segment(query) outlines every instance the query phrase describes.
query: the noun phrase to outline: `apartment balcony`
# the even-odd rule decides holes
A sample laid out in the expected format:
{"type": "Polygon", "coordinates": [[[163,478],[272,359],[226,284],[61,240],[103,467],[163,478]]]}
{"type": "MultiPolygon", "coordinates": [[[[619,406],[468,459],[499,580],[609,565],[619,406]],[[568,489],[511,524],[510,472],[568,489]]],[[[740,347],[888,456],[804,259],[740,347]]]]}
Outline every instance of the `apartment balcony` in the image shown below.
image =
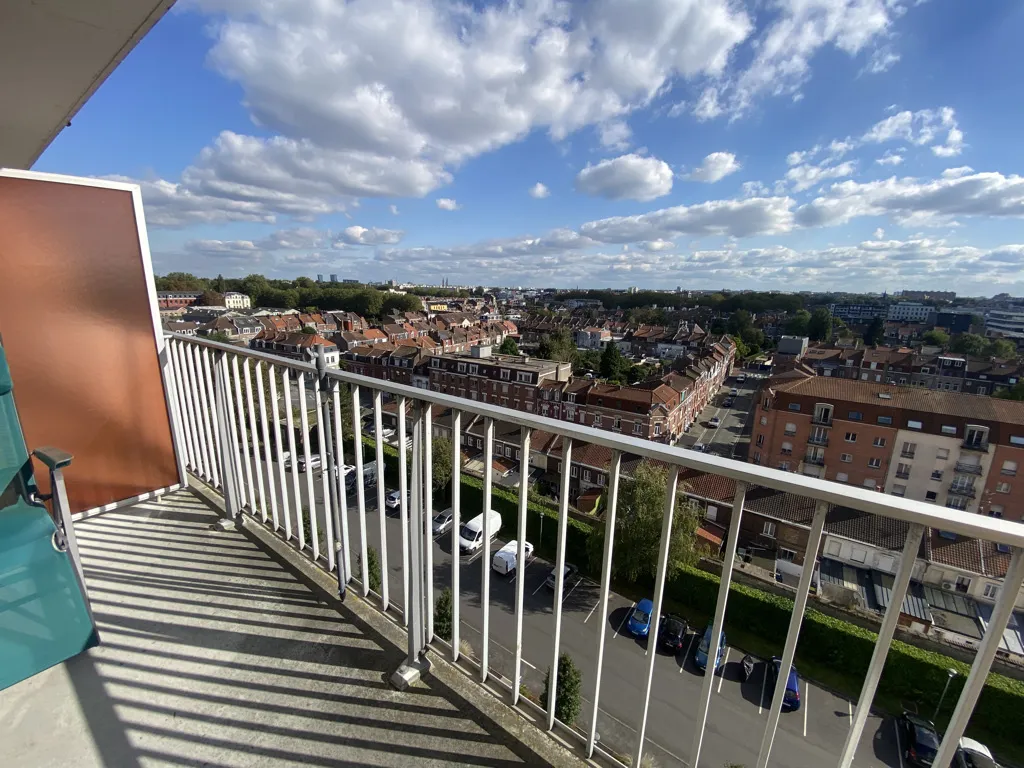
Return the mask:
{"type": "Polygon", "coordinates": [[[827,447],[829,443],[828,436],[816,436],[812,435],[807,440],[808,444],[810,444],[818,446],[827,447]]]}
{"type": "MultiPolygon", "coordinates": [[[[0,693],[0,740],[15,765],[193,765],[532,764],[626,766],[783,765],[801,768],[902,765],[892,720],[871,709],[925,529],[935,528],[1016,548],[986,636],[939,754],[948,757],[964,732],[1024,579],[1024,534],[1017,524],[733,460],[194,338],[168,338],[166,360],[176,450],[192,489],[78,522],[87,586],[103,641],[100,647],[0,693]],[[561,435],[562,456],[595,446],[611,450],[603,528],[614,533],[619,485],[635,459],[649,459],[668,469],[661,531],[671,531],[677,500],[697,474],[735,483],[722,552],[722,578],[712,610],[712,660],[723,628],[729,632],[721,674],[695,674],[691,652],[704,625],[693,627],[678,655],[649,652],[626,629],[637,601],[615,591],[611,567],[616,536],[605,536],[601,562],[573,561],[586,577],[566,576],[566,565],[585,551],[570,520],[568,473],[561,478],[556,519],[538,529],[528,488],[497,490],[493,462],[485,459],[483,483],[451,500],[452,524],[435,535],[430,518],[443,507],[429,495],[437,443],[429,439],[442,418],[453,433],[453,487],[461,487],[460,437],[471,423],[483,423],[484,457],[494,458],[495,432],[518,426],[523,456],[535,431],[561,435]],[[867,667],[845,698],[812,681],[802,681],[807,718],[781,716],[784,688],[736,680],[746,636],[728,597],[749,490],[755,501],[774,491],[811,504],[807,551],[820,550],[826,513],[835,505],[899,523],[904,531],[892,594],[867,667]],[[581,675],[581,710],[574,723],[561,723],[551,702],[541,700],[545,677],[563,652],[571,655],[581,675]],[[485,514],[481,547],[470,555],[458,556],[460,526],[486,509],[497,509],[504,522],[492,544],[485,514]],[[539,556],[510,577],[492,572],[492,556],[501,543],[516,539],[520,564],[528,536],[539,556]],[[409,452],[385,451],[381,417],[385,398],[398,401],[396,445],[412,440],[409,452]],[[432,606],[445,588],[452,590],[451,641],[443,638],[432,606]],[[419,682],[402,691],[388,685],[402,664],[422,670],[419,682]],[[325,470],[300,473],[285,451],[311,468],[314,455],[325,470]],[[397,485],[401,502],[389,510],[384,493],[397,485]],[[370,569],[372,548],[380,559],[380,579],[370,569]],[[368,427],[346,415],[370,411],[368,427]],[[835,711],[855,713],[837,729],[835,711]]],[[[805,569],[793,593],[793,620],[776,641],[784,669],[813,651],[798,644],[813,571],[805,569]]],[[[667,587],[669,539],[663,535],[651,589],[652,615],[699,612],[667,587]]]]}
{"type": "Polygon", "coordinates": [[[827,418],[820,418],[817,416],[813,416],[811,421],[812,425],[826,427],[833,427],[833,421],[831,417],[827,418]]]}
{"type": "Polygon", "coordinates": [[[825,460],[824,456],[805,456],[803,460],[804,463],[823,467],[825,464],[825,460]]]}
{"type": "Polygon", "coordinates": [[[908,459],[914,459],[916,455],[916,451],[909,451],[901,450],[900,457],[908,459]]]}
{"type": "Polygon", "coordinates": [[[973,486],[961,485],[954,483],[949,486],[948,492],[949,494],[973,499],[976,498],[976,490],[973,486]]]}
{"type": "Polygon", "coordinates": [[[898,471],[895,473],[895,477],[899,479],[909,479],[911,473],[898,471]]]}
{"type": "Polygon", "coordinates": [[[955,473],[977,475],[979,476],[983,474],[983,469],[982,465],[963,462],[957,462],[955,465],[955,473]]]}
{"type": "Polygon", "coordinates": [[[989,440],[982,441],[974,440],[970,441],[964,440],[961,445],[961,449],[964,450],[976,451],[986,453],[989,451],[989,440]]]}

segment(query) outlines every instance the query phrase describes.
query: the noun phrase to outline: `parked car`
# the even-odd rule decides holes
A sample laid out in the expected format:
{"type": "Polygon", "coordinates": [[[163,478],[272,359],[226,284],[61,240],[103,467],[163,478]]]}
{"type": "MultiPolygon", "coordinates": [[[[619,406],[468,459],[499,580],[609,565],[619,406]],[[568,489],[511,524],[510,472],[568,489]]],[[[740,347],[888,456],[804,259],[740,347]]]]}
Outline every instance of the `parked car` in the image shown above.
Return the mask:
{"type": "Polygon", "coordinates": [[[702,443],[698,442],[693,445],[693,450],[699,452],[707,452],[707,446],[702,443]]]}
{"type": "Polygon", "coordinates": [[[729,408],[733,407],[735,400],[734,402],[734,397],[730,396],[725,399],[724,404],[723,402],[724,407],[729,408]]]}
{"type": "Polygon", "coordinates": [[[383,428],[381,434],[382,438],[385,440],[389,440],[395,437],[396,431],[394,428],[383,428]]]}
{"type": "Polygon", "coordinates": [[[688,629],[686,619],[673,615],[661,616],[659,624],[658,637],[658,645],[674,654],[681,652],[688,629]]]}
{"type": "MultiPolygon", "coordinates": [[[[695,665],[704,672],[708,663],[708,653],[710,648],[713,628],[712,623],[709,622],[694,654],[695,665]]],[[[721,634],[717,657],[714,663],[714,671],[717,671],[721,663],[726,646],[726,637],[724,629],[721,634]]]]}
{"type": "MultiPolygon", "coordinates": [[[[502,575],[509,575],[517,570],[518,542],[516,539],[506,544],[493,555],[492,562],[492,569],[502,575]]],[[[528,563],[533,555],[533,544],[524,540],[524,563],[528,563]]]]}
{"type": "Polygon", "coordinates": [[[912,765],[930,767],[936,756],[941,739],[933,723],[917,715],[905,711],[897,718],[896,725],[899,735],[900,743],[904,752],[904,758],[912,765]]]}
{"type": "Polygon", "coordinates": [[[321,459],[319,454],[312,454],[307,464],[305,456],[300,456],[297,461],[297,465],[298,471],[303,473],[309,470],[315,470],[321,468],[321,459]]]}
{"type": "Polygon", "coordinates": [[[452,508],[448,508],[436,514],[432,520],[432,531],[435,536],[444,533],[450,529],[452,525],[454,516],[452,508]]]}
{"type": "Polygon", "coordinates": [[[709,424],[710,428],[718,428],[721,422],[719,417],[715,416],[710,419],[709,424]]]}
{"type": "MultiPolygon", "coordinates": [[[[385,495],[385,506],[390,509],[396,509],[400,507],[401,503],[401,492],[398,490],[392,490],[385,495]]],[[[407,491],[406,497],[409,498],[409,492],[407,491]]]]}
{"type": "Polygon", "coordinates": [[[741,659],[742,681],[747,682],[752,675],[756,665],[756,660],[752,655],[748,654],[741,659]]]}
{"type": "Polygon", "coordinates": [[[735,397],[739,395],[738,389],[734,387],[735,388],[731,388],[730,392],[730,396],[735,397]]]}
{"type": "MultiPolygon", "coordinates": [[[[782,707],[783,711],[797,711],[800,707],[799,675],[795,665],[791,665],[790,672],[786,679],[786,685],[784,694],[782,707]]],[[[778,684],[782,661],[779,657],[772,657],[770,668],[772,674],[773,686],[778,684]]]]}
{"type": "Polygon", "coordinates": [[[953,768],[999,768],[989,748],[973,739],[964,736],[960,741],[958,750],[953,764],[953,768]]]}
{"type": "MultiPolygon", "coordinates": [[[[571,580],[578,573],[578,569],[575,565],[565,564],[563,574],[563,586],[571,580]]],[[[556,576],[557,568],[552,568],[545,581],[545,586],[550,590],[554,591],[556,587],[556,576]]]]}
{"type": "Polygon", "coordinates": [[[627,625],[628,630],[635,636],[642,637],[647,637],[649,633],[653,609],[653,602],[649,599],[643,599],[638,602],[630,616],[627,625]]]}
{"type": "Polygon", "coordinates": [[[739,383],[744,383],[746,379],[746,375],[744,374],[739,374],[736,378],[736,382],[739,383]]]}
{"type": "MultiPolygon", "coordinates": [[[[484,539],[484,515],[480,513],[462,526],[459,536],[459,546],[461,554],[470,554],[482,547],[484,539]]],[[[493,509],[488,512],[488,529],[489,538],[493,539],[500,531],[502,523],[501,515],[493,509]]]]}

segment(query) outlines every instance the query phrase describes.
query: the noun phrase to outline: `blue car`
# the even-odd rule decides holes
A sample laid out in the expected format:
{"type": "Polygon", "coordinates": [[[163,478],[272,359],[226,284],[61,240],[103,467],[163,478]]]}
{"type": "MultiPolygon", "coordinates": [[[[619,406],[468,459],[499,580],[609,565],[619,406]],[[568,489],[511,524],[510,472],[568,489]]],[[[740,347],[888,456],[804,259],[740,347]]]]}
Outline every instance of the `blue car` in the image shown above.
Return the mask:
{"type": "MultiPolygon", "coordinates": [[[[800,707],[799,676],[795,665],[791,665],[790,671],[786,681],[786,687],[784,693],[782,707],[783,711],[797,711],[800,707]]],[[[773,683],[777,686],[782,662],[779,657],[773,657],[771,664],[771,670],[773,674],[773,683]]]]}
{"type": "MultiPolygon", "coordinates": [[[[697,667],[702,671],[706,671],[708,660],[708,652],[711,644],[713,624],[709,623],[695,652],[694,660],[697,667]]],[[[727,642],[725,633],[722,631],[716,660],[714,666],[714,671],[718,670],[721,664],[727,642]]]]}
{"type": "Polygon", "coordinates": [[[653,607],[652,601],[648,599],[642,599],[636,606],[629,618],[628,623],[628,629],[634,636],[641,637],[647,637],[650,630],[653,607]]]}

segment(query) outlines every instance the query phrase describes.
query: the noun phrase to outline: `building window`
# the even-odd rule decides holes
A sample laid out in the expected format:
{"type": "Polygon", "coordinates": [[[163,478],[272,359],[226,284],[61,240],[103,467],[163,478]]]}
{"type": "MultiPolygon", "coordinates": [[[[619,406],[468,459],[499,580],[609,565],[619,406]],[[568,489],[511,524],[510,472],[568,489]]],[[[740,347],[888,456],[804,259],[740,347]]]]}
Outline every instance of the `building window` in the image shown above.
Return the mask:
{"type": "Polygon", "coordinates": [[[778,466],[778,469],[784,471],[789,471],[790,466],[788,461],[781,461],[778,466]]]}
{"type": "Polygon", "coordinates": [[[511,446],[506,445],[504,448],[504,453],[505,457],[510,458],[512,457],[512,450],[511,446]]]}
{"type": "Polygon", "coordinates": [[[996,491],[1000,493],[1010,493],[1011,489],[1010,483],[1004,482],[1000,482],[996,484],[996,491]]]}
{"type": "Polygon", "coordinates": [[[918,430],[922,429],[923,425],[921,421],[912,420],[908,420],[907,425],[908,429],[913,429],[918,430]]]}
{"type": "Polygon", "coordinates": [[[767,424],[767,417],[763,416],[761,417],[760,418],[760,424],[763,426],[767,424]]]}
{"type": "Polygon", "coordinates": [[[943,448],[939,448],[936,452],[936,459],[944,460],[949,458],[949,449],[943,448]]]}
{"type": "Polygon", "coordinates": [[[1024,446],[1024,436],[1010,436],[1010,443],[1014,445],[1024,446]]]}
{"type": "Polygon", "coordinates": [[[764,536],[774,538],[776,533],[776,523],[769,521],[764,521],[763,526],[762,532],[764,536]]]}
{"type": "Polygon", "coordinates": [[[902,479],[908,479],[911,471],[911,465],[902,462],[898,464],[896,476],[902,479]]]}
{"type": "Polygon", "coordinates": [[[989,515],[993,517],[1002,518],[1004,512],[1004,508],[1002,505],[992,504],[989,510],[989,515]]]}
{"type": "Polygon", "coordinates": [[[777,559],[783,560],[789,562],[793,562],[795,558],[797,553],[792,550],[780,547],[777,555],[777,559]]]}
{"type": "Polygon", "coordinates": [[[458,366],[458,372],[461,373],[465,373],[466,371],[466,364],[461,362],[459,362],[457,368],[458,366]]]}
{"type": "Polygon", "coordinates": [[[877,416],[877,423],[883,425],[892,425],[892,417],[888,416],[877,416]]]}
{"type": "Polygon", "coordinates": [[[935,501],[937,498],[937,492],[933,491],[927,491],[925,495],[926,501],[935,501]]]}
{"type": "Polygon", "coordinates": [[[583,473],[583,477],[582,479],[586,482],[591,482],[591,471],[588,469],[584,469],[583,473]]]}
{"type": "Polygon", "coordinates": [[[801,407],[800,403],[789,403],[788,405],[788,409],[792,411],[800,411],[801,407]]]}
{"type": "Polygon", "coordinates": [[[633,423],[633,434],[641,434],[643,429],[643,425],[641,421],[637,421],[633,423]]]}
{"type": "Polygon", "coordinates": [[[989,431],[987,427],[974,426],[968,425],[966,431],[964,442],[965,447],[982,448],[986,447],[988,442],[988,435],[989,431]]]}
{"type": "Polygon", "coordinates": [[[943,475],[943,471],[938,469],[932,471],[931,476],[931,480],[936,481],[941,481],[943,475]]]}
{"type": "Polygon", "coordinates": [[[840,461],[844,463],[851,463],[853,458],[852,454],[847,453],[843,453],[840,457],[840,461]]]}
{"type": "Polygon", "coordinates": [[[663,426],[659,423],[654,424],[654,435],[656,436],[660,436],[661,432],[661,426],[663,426]]]}
{"type": "Polygon", "coordinates": [[[969,590],[972,580],[969,578],[958,574],[955,581],[955,587],[957,591],[965,593],[969,590]]]}
{"type": "Polygon", "coordinates": [[[881,464],[881,458],[870,458],[868,461],[868,467],[871,468],[876,468],[874,469],[880,468],[881,464]]]}
{"type": "Polygon", "coordinates": [[[863,413],[856,411],[850,411],[848,415],[849,420],[859,421],[863,420],[863,413]]]}
{"type": "Polygon", "coordinates": [[[577,465],[572,465],[571,468],[570,473],[571,477],[575,478],[578,477],[579,471],[579,469],[577,465]]]}
{"type": "Polygon", "coordinates": [[[966,498],[958,496],[952,496],[947,499],[946,507],[963,511],[967,509],[969,503],[966,498]]]}
{"type": "Polygon", "coordinates": [[[983,591],[983,595],[985,598],[995,600],[997,597],[1000,589],[998,585],[990,583],[985,583],[983,591]]]}
{"type": "Polygon", "coordinates": [[[598,473],[597,478],[597,482],[598,484],[603,486],[606,482],[606,478],[604,474],[602,473],[598,473]]]}
{"type": "Polygon", "coordinates": [[[1002,466],[1001,473],[1002,475],[1011,476],[1015,476],[1017,471],[1017,462],[1013,461],[1004,461],[1002,466]]]}
{"type": "Polygon", "coordinates": [[[872,478],[868,478],[863,481],[863,486],[872,489],[876,487],[876,481],[872,478]]]}
{"type": "Polygon", "coordinates": [[[593,419],[592,426],[597,427],[601,427],[602,423],[602,417],[600,414],[596,414],[593,419]]]}
{"type": "Polygon", "coordinates": [[[847,432],[845,435],[845,441],[849,443],[855,443],[857,440],[857,433],[847,432]]]}
{"type": "Polygon", "coordinates": [[[796,423],[785,423],[784,434],[789,435],[787,436],[792,436],[796,434],[796,423]]]}
{"type": "Polygon", "coordinates": [[[873,447],[885,447],[886,443],[886,439],[882,437],[875,437],[873,441],[873,447]]]}
{"type": "Polygon", "coordinates": [[[942,425],[941,430],[942,434],[953,435],[955,436],[957,432],[956,426],[952,425],[942,425]]]}
{"type": "Polygon", "coordinates": [[[792,455],[792,443],[788,442],[783,442],[781,445],[781,453],[784,455],[792,455]]]}
{"type": "Polygon", "coordinates": [[[511,370],[507,369],[502,369],[500,372],[501,379],[506,381],[510,379],[511,370]]]}
{"type": "Polygon", "coordinates": [[[851,551],[851,555],[850,559],[854,561],[854,562],[863,563],[866,561],[867,553],[866,549],[858,547],[852,547],[851,551]]]}
{"type": "Polygon", "coordinates": [[[849,478],[848,474],[843,472],[836,473],[835,480],[838,482],[847,482],[849,478]]]}
{"type": "Polygon", "coordinates": [[[895,496],[901,497],[905,496],[907,486],[904,484],[893,484],[892,487],[891,494],[895,496]]]}
{"type": "Polygon", "coordinates": [[[902,448],[901,453],[901,457],[913,459],[916,453],[917,444],[913,442],[904,442],[902,448]]]}

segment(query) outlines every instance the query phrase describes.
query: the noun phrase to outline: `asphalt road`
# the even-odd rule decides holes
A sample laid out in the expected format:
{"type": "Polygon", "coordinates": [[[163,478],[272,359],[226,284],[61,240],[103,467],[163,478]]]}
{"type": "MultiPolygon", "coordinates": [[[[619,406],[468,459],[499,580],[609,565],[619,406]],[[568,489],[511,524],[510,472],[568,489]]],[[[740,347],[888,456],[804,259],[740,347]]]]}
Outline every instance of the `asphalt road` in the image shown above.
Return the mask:
{"type": "Polygon", "coordinates": [[[735,377],[729,379],[712,399],[692,425],[689,432],[683,435],[677,442],[677,446],[689,448],[698,443],[708,446],[711,453],[726,457],[745,458],[751,429],[749,422],[754,406],[754,396],[761,379],[753,378],[750,373],[746,373],[746,380],[742,383],[738,383],[735,377]],[[736,388],[738,393],[731,408],[725,408],[724,403],[732,388],[736,388]],[[711,427],[710,420],[714,417],[719,417],[720,423],[718,427],[711,427]]]}
{"type": "MultiPolygon", "coordinates": [[[[582,579],[566,583],[563,601],[562,651],[570,653],[583,674],[584,707],[579,724],[588,729],[593,712],[592,696],[597,657],[598,622],[608,621],[598,731],[602,744],[622,755],[633,752],[648,662],[646,642],[623,632],[633,601],[611,594],[608,615],[598,614],[599,586],[582,579]]],[[[552,566],[538,558],[510,578],[491,572],[489,665],[492,674],[513,677],[515,637],[515,579],[524,578],[523,683],[539,696],[545,672],[553,660],[553,596],[543,583],[552,566]]],[[[731,763],[754,766],[767,718],[772,686],[764,678],[765,664],[760,662],[749,682],[740,683],[742,650],[730,647],[714,686],[700,765],[716,767],[731,763]]],[[[684,653],[676,657],[659,652],[655,662],[645,747],[659,766],[684,765],[692,744],[703,675],[693,667],[692,655],[704,627],[696,627],[688,634],[684,653]]],[[[850,702],[802,679],[802,709],[782,715],[770,764],[792,768],[815,768],[836,763],[853,713],[850,702]]],[[[460,559],[460,634],[478,660],[482,651],[481,553],[460,559]]],[[[854,765],[901,767],[892,720],[870,717],[854,765]]],[[[397,609],[403,604],[401,529],[397,510],[388,510],[385,519],[390,600],[397,609]]],[[[433,541],[434,595],[451,583],[451,532],[433,541]]],[[[365,526],[368,545],[380,549],[380,521],[375,488],[367,488],[365,526]]],[[[357,568],[360,522],[354,493],[347,498],[352,568],[357,568]]],[[[319,527],[324,525],[321,473],[311,475],[319,527]]],[[[308,507],[306,475],[299,474],[300,496],[308,507]]],[[[514,533],[503,530],[490,551],[495,552],[514,533]]],[[[288,497],[292,497],[290,474],[286,473],[288,497]]],[[[277,473],[275,463],[263,465],[277,473]]],[[[475,512],[465,509],[464,520],[475,512]]]]}

